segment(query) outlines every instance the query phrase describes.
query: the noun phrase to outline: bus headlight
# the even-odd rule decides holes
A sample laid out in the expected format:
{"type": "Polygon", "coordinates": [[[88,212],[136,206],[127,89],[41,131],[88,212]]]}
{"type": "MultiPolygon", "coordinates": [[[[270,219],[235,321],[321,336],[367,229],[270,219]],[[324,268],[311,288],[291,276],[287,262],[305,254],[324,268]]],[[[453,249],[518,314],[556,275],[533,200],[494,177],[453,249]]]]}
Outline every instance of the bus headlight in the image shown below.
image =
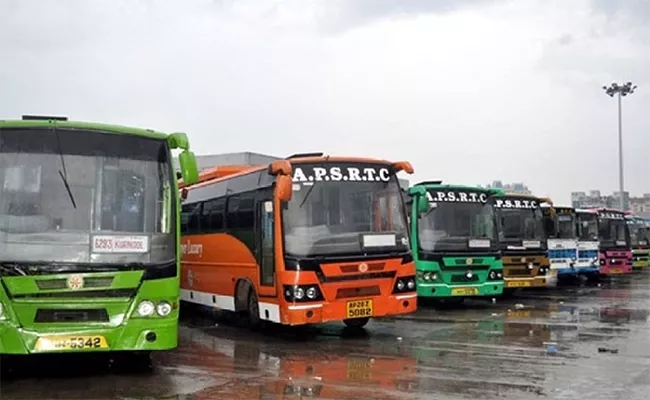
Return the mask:
{"type": "Polygon", "coordinates": [[[145,300],[138,305],[137,311],[140,316],[145,317],[152,315],[155,309],[154,305],[151,301],[145,300]]]}
{"type": "Polygon", "coordinates": [[[167,316],[171,313],[172,309],[172,308],[171,304],[166,301],[162,301],[156,306],[156,311],[158,315],[163,317],[167,316]]]}
{"type": "Polygon", "coordinates": [[[306,296],[311,300],[315,299],[317,296],[317,291],[316,287],[312,287],[314,286],[310,287],[306,290],[306,296]]]}
{"type": "Polygon", "coordinates": [[[397,280],[395,284],[393,289],[393,293],[399,293],[414,290],[415,286],[415,277],[413,276],[405,276],[407,277],[402,277],[397,280]]]}
{"type": "Polygon", "coordinates": [[[287,302],[323,301],[324,297],[317,284],[308,284],[306,285],[284,285],[283,288],[284,293],[284,297],[287,302]]]}
{"type": "Polygon", "coordinates": [[[430,272],[425,272],[422,276],[425,281],[430,281],[432,278],[432,276],[430,272]]]}
{"type": "Polygon", "coordinates": [[[489,278],[492,280],[495,280],[496,278],[496,273],[495,271],[491,271],[489,274],[489,278]]]}

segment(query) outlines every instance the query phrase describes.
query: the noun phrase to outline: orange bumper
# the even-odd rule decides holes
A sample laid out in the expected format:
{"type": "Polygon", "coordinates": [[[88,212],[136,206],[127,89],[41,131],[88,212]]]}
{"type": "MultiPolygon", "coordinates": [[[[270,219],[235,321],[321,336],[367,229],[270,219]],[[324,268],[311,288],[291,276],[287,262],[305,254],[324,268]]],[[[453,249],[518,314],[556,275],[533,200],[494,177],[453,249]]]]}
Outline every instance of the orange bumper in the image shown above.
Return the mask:
{"type": "Polygon", "coordinates": [[[349,318],[348,313],[348,303],[368,300],[372,300],[372,314],[371,318],[377,318],[389,316],[413,313],[417,310],[417,292],[410,292],[397,295],[369,297],[354,299],[349,299],[311,304],[290,303],[284,306],[281,313],[281,323],[287,325],[295,325],[316,324],[337,321],[342,321],[349,318]]]}

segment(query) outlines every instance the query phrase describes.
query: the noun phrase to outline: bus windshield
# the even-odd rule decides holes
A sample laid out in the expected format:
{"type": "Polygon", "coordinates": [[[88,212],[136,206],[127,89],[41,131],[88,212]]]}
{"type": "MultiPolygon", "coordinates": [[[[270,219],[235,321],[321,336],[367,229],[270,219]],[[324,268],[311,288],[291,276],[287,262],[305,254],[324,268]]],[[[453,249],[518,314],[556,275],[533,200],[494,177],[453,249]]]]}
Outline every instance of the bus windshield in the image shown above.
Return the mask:
{"type": "Polygon", "coordinates": [[[622,219],[617,219],[601,218],[599,221],[599,239],[604,242],[616,242],[616,245],[627,245],[629,242],[629,233],[626,221],[622,219]]]}
{"type": "Polygon", "coordinates": [[[494,211],[491,203],[475,203],[439,202],[426,214],[419,218],[418,225],[419,246],[421,250],[428,251],[479,251],[492,248],[496,245],[496,228],[494,222],[494,211]]]}
{"type": "Polygon", "coordinates": [[[628,221],[629,233],[630,231],[631,244],[634,246],[647,246],[649,243],[650,237],[648,237],[648,229],[643,223],[635,221],[628,221]]]}
{"type": "Polygon", "coordinates": [[[574,216],[569,214],[558,214],[556,220],[557,218],[557,228],[556,237],[560,239],[573,239],[577,237],[576,226],[574,216]]]}
{"type": "Polygon", "coordinates": [[[598,241],[598,218],[596,214],[590,213],[578,213],[577,216],[578,238],[582,241],[598,241]]]}
{"type": "Polygon", "coordinates": [[[72,263],[95,264],[156,263],[173,260],[176,254],[174,237],[175,227],[172,196],[173,174],[166,140],[87,129],[53,128],[1,128],[0,133],[0,191],[0,260],[13,262],[72,263]]]}
{"type": "Polygon", "coordinates": [[[408,251],[408,235],[403,199],[397,178],[384,167],[370,165],[334,167],[327,164],[328,175],[314,181],[314,171],[326,171],[323,167],[299,164],[294,170],[293,196],[283,211],[283,226],[285,241],[285,250],[288,255],[303,257],[331,255],[350,255],[408,251]],[[383,171],[382,180],[370,178],[376,175],[361,178],[360,171],[379,169],[383,171]],[[312,180],[300,181],[302,176],[310,176],[312,180]],[[350,174],[349,169],[358,172],[350,174]]]}
{"type": "Polygon", "coordinates": [[[542,211],[538,208],[499,208],[497,212],[498,218],[501,228],[500,239],[510,240],[528,240],[543,241],[545,236],[542,211]]]}

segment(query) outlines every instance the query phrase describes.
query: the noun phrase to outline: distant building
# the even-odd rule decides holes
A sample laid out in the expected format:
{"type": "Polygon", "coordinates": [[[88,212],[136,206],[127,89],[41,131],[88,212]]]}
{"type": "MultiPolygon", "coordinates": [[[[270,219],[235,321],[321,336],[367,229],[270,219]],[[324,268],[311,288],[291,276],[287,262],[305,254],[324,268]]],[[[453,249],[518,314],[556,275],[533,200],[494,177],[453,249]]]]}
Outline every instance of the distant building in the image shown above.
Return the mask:
{"type": "Polygon", "coordinates": [[[532,193],[528,187],[523,183],[508,183],[504,184],[501,180],[496,180],[491,183],[483,187],[490,189],[498,189],[506,191],[511,191],[519,193],[528,195],[532,195],[532,193]]]}
{"type": "MultiPolygon", "coordinates": [[[[571,193],[571,199],[573,207],[580,208],[601,207],[616,208],[620,208],[620,196],[619,192],[615,192],[610,195],[602,195],[600,190],[592,190],[588,192],[582,192],[580,191],[571,193]]],[[[650,193],[643,194],[641,197],[631,197],[629,192],[624,192],[624,207],[626,211],[629,210],[640,216],[646,218],[650,218],[650,193]]]]}

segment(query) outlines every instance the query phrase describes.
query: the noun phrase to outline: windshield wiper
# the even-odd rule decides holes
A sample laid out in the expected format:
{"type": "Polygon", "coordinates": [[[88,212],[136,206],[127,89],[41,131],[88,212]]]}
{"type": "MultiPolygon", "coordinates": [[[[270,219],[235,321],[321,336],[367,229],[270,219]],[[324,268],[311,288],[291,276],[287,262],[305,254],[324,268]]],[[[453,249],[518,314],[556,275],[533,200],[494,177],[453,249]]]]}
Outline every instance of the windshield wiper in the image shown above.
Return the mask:
{"type": "Polygon", "coordinates": [[[67,177],[67,172],[63,153],[60,139],[58,129],[54,126],[54,132],[57,140],[59,153],[62,167],[64,171],[59,170],[59,174],[61,178],[66,189],[72,204],[76,210],[76,203],[68,182],[67,177]]]}
{"type": "MultiPolygon", "coordinates": [[[[312,191],[315,186],[315,182],[314,182],[305,195],[302,202],[300,203],[299,208],[303,208],[302,207],[310,195],[312,191]]],[[[327,155],[324,160],[321,164],[318,164],[323,168],[324,168],[324,164],[330,157],[330,155],[327,155]]]]}
{"type": "Polygon", "coordinates": [[[6,262],[0,262],[0,276],[5,275],[6,272],[8,274],[6,275],[10,275],[27,276],[28,275],[18,264],[6,262]]]}

